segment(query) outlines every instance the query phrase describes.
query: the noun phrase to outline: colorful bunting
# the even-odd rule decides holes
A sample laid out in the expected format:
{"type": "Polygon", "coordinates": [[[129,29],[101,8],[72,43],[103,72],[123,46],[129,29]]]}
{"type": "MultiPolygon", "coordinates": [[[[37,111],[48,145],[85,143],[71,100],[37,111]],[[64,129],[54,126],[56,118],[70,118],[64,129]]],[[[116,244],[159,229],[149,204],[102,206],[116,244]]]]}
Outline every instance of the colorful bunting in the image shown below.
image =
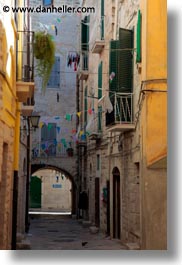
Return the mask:
{"type": "Polygon", "coordinates": [[[39,128],[42,128],[44,124],[45,123],[41,122],[39,124],[39,128]]]}
{"type": "Polygon", "coordinates": [[[92,109],[88,109],[89,116],[90,115],[92,114],[92,109]]]}
{"type": "Polygon", "coordinates": [[[52,126],[52,124],[48,124],[48,130],[51,130],[52,126]]]}
{"type": "Polygon", "coordinates": [[[71,121],[72,117],[72,115],[70,114],[66,114],[66,120],[71,121]]]}
{"type": "Polygon", "coordinates": [[[60,129],[62,129],[58,126],[56,127],[58,134],[60,133],[60,129]]]}

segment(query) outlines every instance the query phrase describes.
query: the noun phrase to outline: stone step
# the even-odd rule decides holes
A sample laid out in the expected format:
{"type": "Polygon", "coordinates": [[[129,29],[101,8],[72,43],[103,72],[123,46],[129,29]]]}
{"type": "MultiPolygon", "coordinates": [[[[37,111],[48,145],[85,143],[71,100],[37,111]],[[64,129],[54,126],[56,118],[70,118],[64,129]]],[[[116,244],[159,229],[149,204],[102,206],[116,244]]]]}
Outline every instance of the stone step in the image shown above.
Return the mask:
{"type": "Polygon", "coordinates": [[[22,240],[22,241],[17,243],[16,245],[16,249],[18,250],[31,249],[30,242],[28,239],[26,239],[22,240]]]}
{"type": "Polygon", "coordinates": [[[82,226],[85,227],[90,227],[91,226],[91,222],[89,221],[82,221],[82,226]]]}
{"type": "Polygon", "coordinates": [[[95,226],[90,226],[89,229],[90,233],[93,234],[97,234],[99,232],[99,228],[95,226]]]}
{"type": "Polygon", "coordinates": [[[128,250],[140,250],[140,247],[138,243],[125,243],[125,247],[126,246],[128,250]]]}

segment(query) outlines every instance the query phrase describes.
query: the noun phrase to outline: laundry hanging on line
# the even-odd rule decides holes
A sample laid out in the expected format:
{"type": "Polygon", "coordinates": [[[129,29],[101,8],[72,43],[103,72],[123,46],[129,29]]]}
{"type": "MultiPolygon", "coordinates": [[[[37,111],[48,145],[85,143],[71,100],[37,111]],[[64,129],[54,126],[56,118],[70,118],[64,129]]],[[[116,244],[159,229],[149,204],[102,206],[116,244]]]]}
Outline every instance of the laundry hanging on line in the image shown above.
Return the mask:
{"type": "Polygon", "coordinates": [[[80,60],[80,55],[77,53],[71,53],[71,51],[68,55],[67,60],[67,67],[71,67],[70,68],[74,67],[74,71],[77,71],[77,68],[79,64],[80,60]]]}

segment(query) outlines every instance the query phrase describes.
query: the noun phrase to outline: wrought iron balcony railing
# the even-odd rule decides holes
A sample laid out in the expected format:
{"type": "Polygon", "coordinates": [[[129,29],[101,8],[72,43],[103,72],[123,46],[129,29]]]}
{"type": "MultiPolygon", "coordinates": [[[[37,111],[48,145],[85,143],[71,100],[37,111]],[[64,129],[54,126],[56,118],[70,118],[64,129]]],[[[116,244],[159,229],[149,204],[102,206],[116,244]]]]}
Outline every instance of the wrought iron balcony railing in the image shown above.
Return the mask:
{"type": "Polygon", "coordinates": [[[17,75],[16,77],[17,81],[30,82],[34,82],[34,52],[33,48],[34,36],[34,32],[32,31],[18,31],[17,50],[17,59],[16,64],[17,72],[16,70],[17,75]]]}
{"type": "Polygon", "coordinates": [[[110,92],[110,99],[113,106],[113,111],[110,113],[107,112],[106,115],[106,126],[111,126],[117,124],[133,124],[133,93],[124,93],[114,92],[110,92]]]}

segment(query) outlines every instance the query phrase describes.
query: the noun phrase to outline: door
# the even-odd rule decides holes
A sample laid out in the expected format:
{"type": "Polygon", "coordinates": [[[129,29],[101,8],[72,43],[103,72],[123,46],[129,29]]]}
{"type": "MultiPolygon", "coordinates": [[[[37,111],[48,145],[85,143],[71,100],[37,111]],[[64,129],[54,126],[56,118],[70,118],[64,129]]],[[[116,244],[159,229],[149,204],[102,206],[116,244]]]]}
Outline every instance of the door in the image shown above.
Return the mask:
{"type": "Polygon", "coordinates": [[[31,177],[30,188],[30,208],[41,208],[41,179],[35,176],[33,176],[31,177]]]}
{"type": "Polygon", "coordinates": [[[110,181],[107,181],[107,234],[110,235],[110,181]]]}
{"type": "Polygon", "coordinates": [[[120,191],[120,174],[118,169],[116,167],[113,171],[113,237],[119,239],[120,239],[120,198],[121,200],[120,191]]]}
{"type": "Polygon", "coordinates": [[[100,225],[100,180],[99,178],[95,178],[95,224],[98,228],[100,225]]]}

